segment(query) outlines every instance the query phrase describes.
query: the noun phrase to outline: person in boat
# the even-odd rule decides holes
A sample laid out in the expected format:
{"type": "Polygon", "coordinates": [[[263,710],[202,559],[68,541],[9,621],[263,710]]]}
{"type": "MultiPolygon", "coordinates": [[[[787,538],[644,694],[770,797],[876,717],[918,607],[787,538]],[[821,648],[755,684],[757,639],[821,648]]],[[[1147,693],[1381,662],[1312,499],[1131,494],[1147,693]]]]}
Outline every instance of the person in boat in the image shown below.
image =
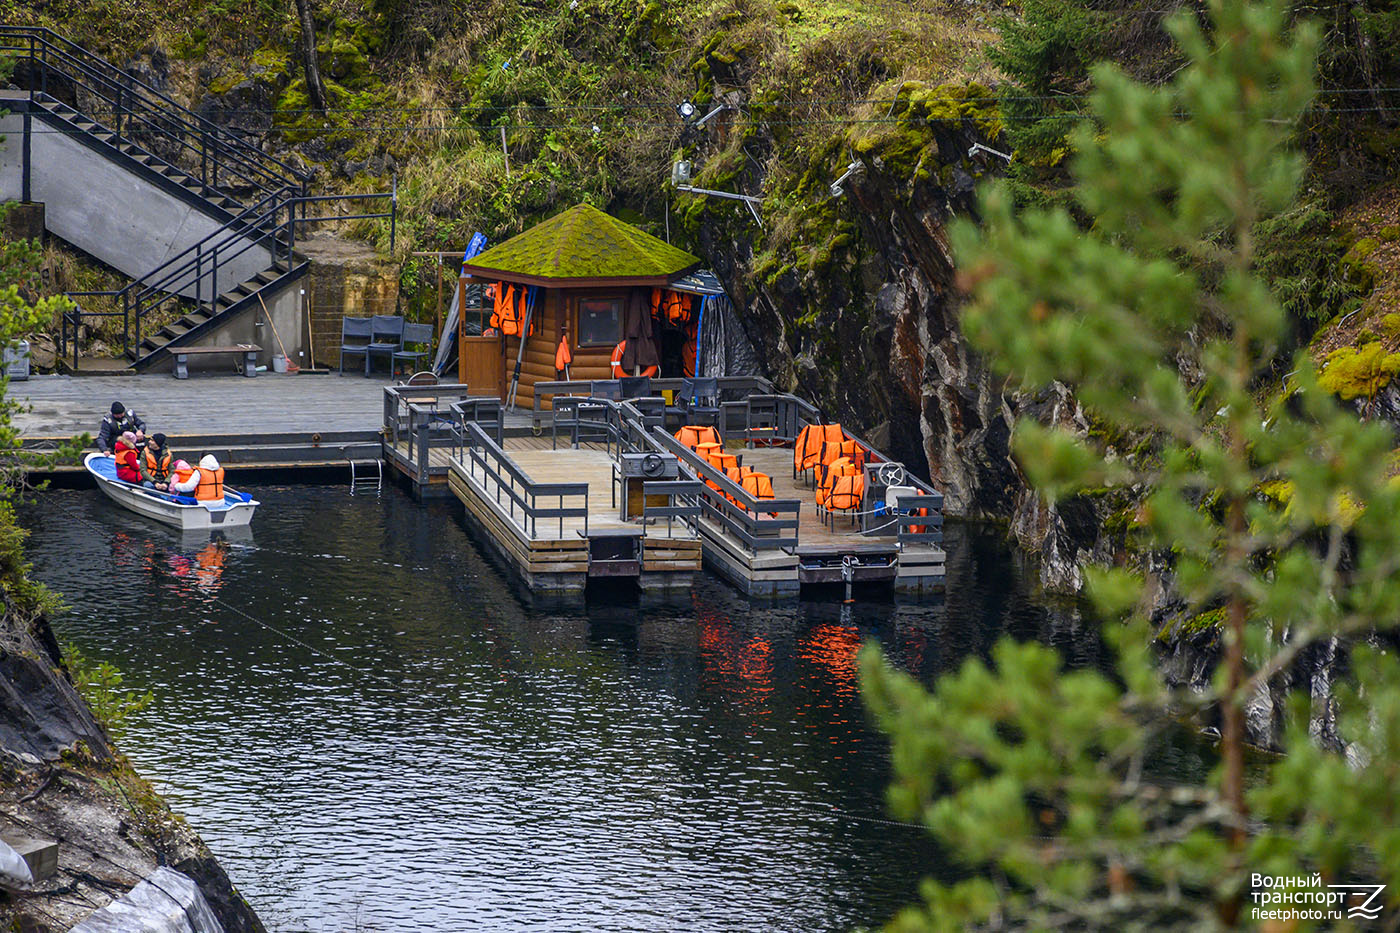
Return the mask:
{"type": "Polygon", "coordinates": [[[174,462],[171,472],[170,481],[167,488],[168,492],[175,495],[192,496],[200,482],[201,474],[199,470],[193,467],[186,461],[182,459],[174,462]]]}
{"type": "Polygon", "coordinates": [[[199,481],[193,494],[199,501],[209,501],[222,502],[225,496],[224,479],[225,473],[218,460],[211,454],[205,454],[199,462],[199,467],[198,471],[199,481]]]}
{"type": "Polygon", "coordinates": [[[167,446],[165,434],[157,432],[151,436],[139,460],[141,484],[145,487],[164,492],[168,490],[172,472],[173,458],[167,446]]]}
{"type": "Polygon", "coordinates": [[[116,473],[117,479],[128,483],[139,484],[141,480],[138,459],[141,452],[141,448],[138,437],[135,433],[129,431],[123,433],[114,444],[113,450],[116,463],[116,473]]]}
{"type": "Polygon", "coordinates": [[[113,456],[116,441],[126,432],[144,432],[145,423],[134,412],[129,410],[119,401],[113,401],[109,414],[103,417],[96,442],[99,452],[113,456]]]}

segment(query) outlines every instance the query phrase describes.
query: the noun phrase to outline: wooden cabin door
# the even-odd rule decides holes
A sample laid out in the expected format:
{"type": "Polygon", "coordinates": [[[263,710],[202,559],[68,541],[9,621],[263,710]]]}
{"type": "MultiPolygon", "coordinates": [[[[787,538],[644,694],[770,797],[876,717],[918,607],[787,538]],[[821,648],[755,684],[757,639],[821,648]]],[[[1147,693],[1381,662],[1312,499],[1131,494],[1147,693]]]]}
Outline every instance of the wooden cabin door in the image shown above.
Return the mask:
{"type": "Polygon", "coordinates": [[[488,327],[488,311],[484,306],[468,307],[465,279],[459,278],[457,302],[460,312],[458,318],[458,348],[459,354],[458,381],[466,384],[473,395],[504,397],[503,376],[504,372],[502,342],[499,336],[479,336],[488,327]]]}
{"type": "Polygon", "coordinates": [[[498,397],[503,395],[502,380],[503,367],[500,338],[493,337],[461,337],[459,349],[460,357],[459,380],[467,385],[471,394],[498,397]]]}

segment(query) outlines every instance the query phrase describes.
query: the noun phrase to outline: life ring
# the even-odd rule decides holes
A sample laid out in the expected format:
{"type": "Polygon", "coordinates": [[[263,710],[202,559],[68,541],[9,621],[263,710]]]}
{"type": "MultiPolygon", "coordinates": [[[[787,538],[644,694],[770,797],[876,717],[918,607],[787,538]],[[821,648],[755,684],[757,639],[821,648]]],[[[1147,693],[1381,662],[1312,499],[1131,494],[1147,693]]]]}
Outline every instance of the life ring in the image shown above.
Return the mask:
{"type": "MultiPolygon", "coordinates": [[[[626,347],[625,338],[615,346],[610,359],[611,373],[611,378],[619,379],[627,375],[624,371],[621,363],[626,347]]],[[[644,369],[640,375],[646,377],[659,377],[659,366],[653,365],[644,369]]]]}

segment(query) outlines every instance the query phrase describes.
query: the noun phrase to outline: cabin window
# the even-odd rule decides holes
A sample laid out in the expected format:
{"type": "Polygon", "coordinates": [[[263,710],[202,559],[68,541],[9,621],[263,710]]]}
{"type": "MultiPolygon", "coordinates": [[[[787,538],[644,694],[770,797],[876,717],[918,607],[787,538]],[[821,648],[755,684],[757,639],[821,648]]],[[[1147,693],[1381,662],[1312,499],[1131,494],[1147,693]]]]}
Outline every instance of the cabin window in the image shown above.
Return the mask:
{"type": "Polygon", "coordinates": [[[577,346],[613,346],[622,339],[622,301],[618,299],[580,299],[578,306],[578,323],[577,346]]]}

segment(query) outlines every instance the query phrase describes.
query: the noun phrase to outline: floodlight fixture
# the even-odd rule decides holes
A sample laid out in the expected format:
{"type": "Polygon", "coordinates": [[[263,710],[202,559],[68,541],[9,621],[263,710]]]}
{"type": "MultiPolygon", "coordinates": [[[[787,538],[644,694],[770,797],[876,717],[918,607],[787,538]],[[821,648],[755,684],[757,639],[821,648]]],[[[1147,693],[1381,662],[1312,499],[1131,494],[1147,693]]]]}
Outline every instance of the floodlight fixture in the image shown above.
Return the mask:
{"type": "Polygon", "coordinates": [[[722,112],[733,108],[727,104],[719,104],[707,114],[697,117],[698,109],[694,103],[689,100],[685,100],[676,106],[676,111],[687,127],[700,127],[722,112]]]}
{"type": "Polygon", "coordinates": [[[688,185],[692,178],[692,163],[688,160],[680,160],[673,165],[672,180],[672,184],[677,186],[688,185]]]}
{"type": "Polygon", "coordinates": [[[828,187],[832,198],[840,198],[845,192],[843,184],[859,167],[860,163],[856,161],[852,161],[848,165],[845,172],[840,176],[828,187]]]}

